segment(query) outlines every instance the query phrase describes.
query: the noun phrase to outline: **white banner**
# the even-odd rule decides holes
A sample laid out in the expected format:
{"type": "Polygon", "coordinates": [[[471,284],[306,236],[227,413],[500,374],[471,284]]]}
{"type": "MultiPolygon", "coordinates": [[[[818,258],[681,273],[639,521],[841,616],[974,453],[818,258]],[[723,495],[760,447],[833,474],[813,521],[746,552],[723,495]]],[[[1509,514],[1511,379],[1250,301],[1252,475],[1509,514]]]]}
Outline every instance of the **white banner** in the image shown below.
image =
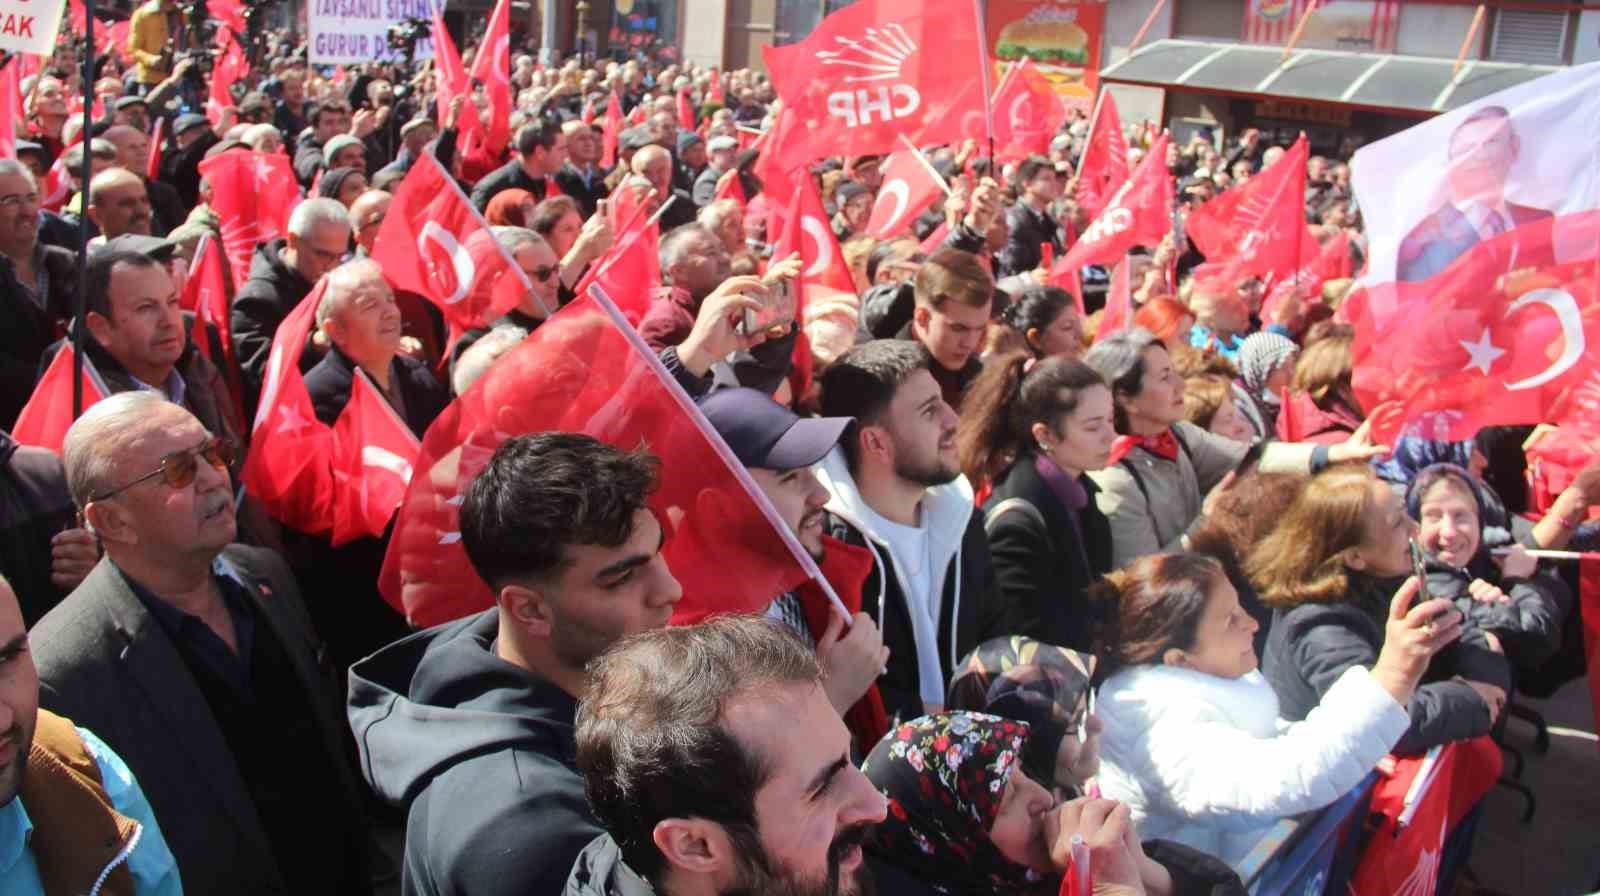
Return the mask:
{"type": "Polygon", "coordinates": [[[0,0],[0,51],[25,52],[48,56],[53,54],[64,3],[59,0],[0,0]]]}
{"type": "MultiPolygon", "coordinates": [[[[405,54],[390,47],[388,40],[389,28],[407,19],[431,17],[434,7],[432,0],[307,0],[307,16],[310,40],[309,61],[313,64],[339,65],[358,64],[380,61],[403,61],[405,54]]],[[[433,58],[432,39],[424,39],[417,42],[414,59],[418,61],[433,58]]],[[[0,4],[13,2],[17,0],[0,0],[0,4]]]]}
{"type": "Polygon", "coordinates": [[[1600,209],[1600,63],[1559,71],[1479,100],[1360,149],[1352,159],[1352,180],[1370,241],[1367,283],[1423,280],[1440,271],[1479,242],[1539,218],[1600,209]]]}

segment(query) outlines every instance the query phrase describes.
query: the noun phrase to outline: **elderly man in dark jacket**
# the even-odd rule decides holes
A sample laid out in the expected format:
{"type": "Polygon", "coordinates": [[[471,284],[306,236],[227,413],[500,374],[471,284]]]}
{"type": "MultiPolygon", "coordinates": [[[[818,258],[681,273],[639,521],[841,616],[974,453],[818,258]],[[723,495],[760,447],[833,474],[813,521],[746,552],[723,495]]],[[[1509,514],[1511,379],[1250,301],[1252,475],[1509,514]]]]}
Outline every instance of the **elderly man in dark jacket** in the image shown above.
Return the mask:
{"type": "Polygon", "coordinates": [[[350,233],[348,210],[335,199],[319,198],[302,201],[290,216],[288,237],[258,246],[252,258],[249,278],[234,297],[231,307],[231,329],[244,384],[246,409],[253,412],[275,330],[309,292],[319,278],[339,264],[348,248],[350,233]]]}
{"type": "Polygon", "coordinates": [[[113,395],[90,408],[67,433],[64,452],[70,491],[104,547],[105,557],[79,587],[34,627],[31,640],[44,707],[94,731],[126,760],[156,812],[188,892],[266,894],[345,894],[370,892],[368,840],[355,784],[345,757],[331,682],[321,674],[315,641],[290,570],[274,552],[235,544],[234,498],[224,450],[193,415],[150,391],[113,395]]]}

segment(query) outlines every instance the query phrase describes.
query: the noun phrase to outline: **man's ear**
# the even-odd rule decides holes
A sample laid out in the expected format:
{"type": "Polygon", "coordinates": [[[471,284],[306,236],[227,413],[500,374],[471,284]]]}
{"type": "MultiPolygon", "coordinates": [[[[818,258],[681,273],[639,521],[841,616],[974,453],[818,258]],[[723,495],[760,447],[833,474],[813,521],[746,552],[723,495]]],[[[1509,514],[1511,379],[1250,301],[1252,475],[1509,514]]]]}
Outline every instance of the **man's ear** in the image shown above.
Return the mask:
{"type": "Polygon", "coordinates": [[[736,866],[736,857],[725,831],[717,823],[697,818],[668,818],[658,822],[652,833],[653,841],[671,870],[677,873],[710,877],[731,869],[736,866]]]}
{"type": "Polygon", "coordinates": [[[1179,668],[1188,668],[1190,664],[1187,654],[1179,648],[1169,648],[1162,653],[1162,664],[1167,666],[1179,668]]]}
{"type": "Polygon", "coordinates": [[[131,525],[122,509],[112,501],[92,501],[85,506],[83,511],[85,526],[104,543],[119,544],[135,544],[139,541],[137,528],[131,525]]]}
{"type": "Polygon", "coordinates": [[[1368,564],[1360,548],[1348,548],[1344,553],[1343,561],[1344,565],[1350,569],[1358,571],[1362,571],[1366,569],[1368,564]]]}
{"type": "Polygon", "coordinates": [[[856,433],[860,458],[875,457],[885,461],[892,460],[894,442],[887,429],[880,425],[867,424],[856,426],[856,433]]]}
{"type": "Polygon", "coordinates": [[[917,332],[926,332],[930,323],[932,311],[931,307],[919,303],[914,306],[912,321],[917,332]]]}
{"type": "Polygon", "coordinates": [[[524,632],[532,636],[549,639],[553,631],[554,612],[548,598],[541,588],[513,584],[502,587],[497,597],[498,604],[505,610],[524,632]]]}
{"type": "Polygon", "coordinates": [[[96,311],[89,311],[85,317],[88,333],[99,344],[103,347],[107,345],[110,339],[113,325],[108,317],[96,311]]]}

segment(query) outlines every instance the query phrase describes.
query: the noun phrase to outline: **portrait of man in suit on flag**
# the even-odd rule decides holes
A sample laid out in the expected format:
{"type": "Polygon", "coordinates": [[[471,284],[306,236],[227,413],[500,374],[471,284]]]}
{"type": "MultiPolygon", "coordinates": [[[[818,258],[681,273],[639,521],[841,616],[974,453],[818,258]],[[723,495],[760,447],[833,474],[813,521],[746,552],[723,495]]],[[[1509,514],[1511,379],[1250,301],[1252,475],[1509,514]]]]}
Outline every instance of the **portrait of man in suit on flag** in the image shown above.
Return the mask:
{"type": "Polygon", "coordinates": [[[1551,216],[1548,210],[1516,204],[1506,200],[1507,181],[1520,150],[1520,140],[1506,107],[1490,104],[1471,114],[1452,131],[1448,144],[1445,186],[1448,201],[1414,226],[1400,244],[1396,272],[1398,281],[1420,281],[1439,273],[1476,244],[1527,223],[1551,216]]]}

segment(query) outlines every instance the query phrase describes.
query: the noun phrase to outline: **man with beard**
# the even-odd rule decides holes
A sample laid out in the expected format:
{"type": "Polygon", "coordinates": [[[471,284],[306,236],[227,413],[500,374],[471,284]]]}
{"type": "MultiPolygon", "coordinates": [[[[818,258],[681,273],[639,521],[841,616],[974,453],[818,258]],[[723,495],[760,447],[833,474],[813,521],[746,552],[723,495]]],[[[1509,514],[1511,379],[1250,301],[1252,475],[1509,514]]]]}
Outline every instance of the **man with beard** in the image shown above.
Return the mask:
{"type": "Polygon", "coordinates": [[[16,596],[8,582],[0,576],[0,875],[6,894],[39,894],[61,892],[91,892],[96,879],[104,873],[108,892],[130,892],[138,896],[181,894],[178,871],[145,795],[124,761],[93,733],[39,707],[38,678],[16,596]],[[124,869],[120,853],[130,849],[124,869]]]}
{"type": "Polygon", "coordinates": [[[39,621],[30,634],[43,706],[95,731],[127,761],[160,820],[187,892],[237,894],[370,892],[367,830],[355,781],[345,759],[331,681],[324,677],[298,589],[287,565],[272,551],[234,543],[237,529],[228,463],[233,451],[187,411],[153,392],[143,390],[110,396],[88,409],[66,433],[63,450],[69,490],[77,507],[103,547],[104,557],[79,587],[39,621]]]}
{"type": "Polygon", "coordinates": [[[577,755],[589,800],[607,831],[580,854],[564,892],[569,896],[748,894],[764,896],[845,896],[872,892],[861,849],[873,826],[887,816],[885,799],[850,761],[849,734],[824,693],[822,673],[811,651],[780,623],[749,616],[725,616],[694,626],[671,628],[634,637],[597,660],[590,668],[587,693],[578,710],[577,755]]]}
{"type": "MultiPolygon", "coordinates": [[[[811,581],[777,597],[764,614],[789,626],[814,650],[824,673],[824,692],[835,709],[846,719],[861,751],[868,750],[887,729],[881,697],[870,690],[890,657],[877,626],[860,608],[860,584],[874,563],[868,548],[847,544],[826,534],[823,527],[828,494],[810,468],[832,451],[853,421],[848,418],[802,418],[767,395],[749,388],[717,389],[699,401],[701,409],[804,548],[815,559],[824,576],[847,607],[857,609],[852,618],[842,616],[817,584],[811,581]]],[[[681,607],[677,619],[690,622],[699,618],[692,605],[681,607]]]]}
{"type": "Polygon", "coordinates": [[[984,640],[1012,632],[999,598],[982,516],[974,512],[972,487],[959,472],[955,439],[957,417],[930,371],[931,357],[920,344],[907,340],[876,340],[850,350],[829,366],[821,378],[821,412],[826,417],[855,417],[856,427],[817,467],[818,477],[829,493],[825,529],[832,538],[873,551],[874,563],[861,588],[863,609],[876,620],[892,653],[877,686],[889,715],[905,721],[941,709],[954,664],[984,640]]]}
{"type": "Polygon", "coordinates": [[[408,896],[559,893],[578,854],[602,829],[585,801],[574,753],[574,713],[585,692],[584,666],[626,636],[665,626],[682,592],[660,553],[665,531],[645,502],[658,483],[658,462],[647,453],[622,451],[583,434],[552,432],[513,437],[501,445],[466,491],[459,513],[460,537],[474,568],[496,597],[494,609],[415,634],[354,665],[350,674],[349,715],[369,783],[383,799],[408,808],[401,891],[408,896]]]}

